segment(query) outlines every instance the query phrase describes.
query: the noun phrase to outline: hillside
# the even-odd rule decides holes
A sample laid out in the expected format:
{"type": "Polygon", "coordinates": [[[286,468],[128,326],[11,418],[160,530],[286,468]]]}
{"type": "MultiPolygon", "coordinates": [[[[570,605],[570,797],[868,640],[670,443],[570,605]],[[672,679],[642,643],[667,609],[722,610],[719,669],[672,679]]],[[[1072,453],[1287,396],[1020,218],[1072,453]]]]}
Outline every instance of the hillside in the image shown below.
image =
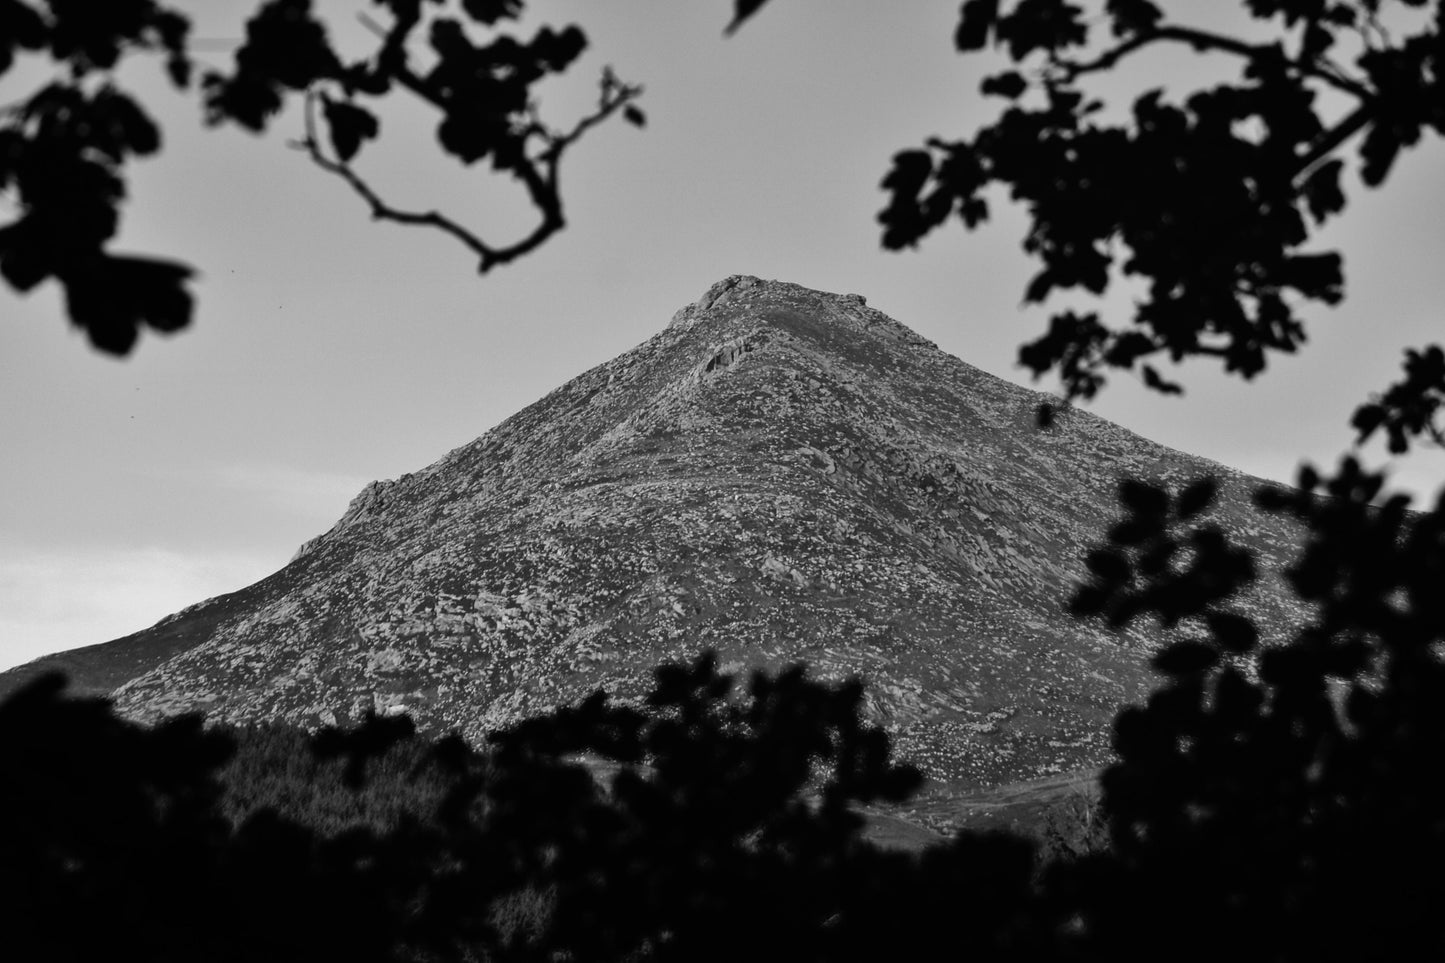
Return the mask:
{"type": "MultiPolygon", "coordinates": [[[[469,737],[605,687],[625,697],[644,692],[655,664],[715,647],[726,667],[740,670],[804,660],[824,679],[860,674],[869,682],[868,712],[895,735],[900,753],[953,792],[971,792],[1093,768],[1108,760],[1109,722],[1121,704],[1142,698],[1151,684],[1149,626],[1116,637],[1070,619],[1063,605],[1083,572],[1082,557],[1117,516],[1117,480],[1127,474],[1177,486],[1208,472],[1225,482],[1216,514],[1261,556],[1262,570],[1277,570],[1297,539],[1285,520],[1261,514],[1247,499],[1257,480],[1151,442],[1085,412],[1070,410],[1047,432],[1034,427],[1039,396],[972,368],[851,295],[828,294],[785,283],[735,276],[717,284],[648,342],[578,377],[424,470],[368,486],[331,530],[304,545],[289,566],[253,587],[185,610],[141,634],[40,661],[65,668],[90,690],[112,690],[122,711],[143,719],[195,709],[229,721],[277,719],[308,726],[359,718],[368,710],[411,713],[426,729],[460,729],[469,737]]],[[[1265,625],[1283,625],[1290,615],[1287,595],[1269,582],[1246,603],[1265,625]]],[[[0,692],[43,666],[33,663],[0,676],[0,692]]]]}

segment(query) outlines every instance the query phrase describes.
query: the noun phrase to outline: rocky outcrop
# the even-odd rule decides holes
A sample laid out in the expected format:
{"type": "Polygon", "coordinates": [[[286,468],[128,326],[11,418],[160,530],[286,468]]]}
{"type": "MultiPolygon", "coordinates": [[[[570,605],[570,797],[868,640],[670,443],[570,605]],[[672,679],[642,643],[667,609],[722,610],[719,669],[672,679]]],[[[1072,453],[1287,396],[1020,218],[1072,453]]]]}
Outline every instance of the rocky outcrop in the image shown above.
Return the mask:
{"type": "Polygon", "coordinates": [[[330,537],[343,530],[362,521],[381,515],[388,502],[388,493],[397,484],[393,480],[377,480],[369,483],[352,499],[343,515],[328,532],[304,542],[292,557],[293,562],[308,554],[330,537]]]}

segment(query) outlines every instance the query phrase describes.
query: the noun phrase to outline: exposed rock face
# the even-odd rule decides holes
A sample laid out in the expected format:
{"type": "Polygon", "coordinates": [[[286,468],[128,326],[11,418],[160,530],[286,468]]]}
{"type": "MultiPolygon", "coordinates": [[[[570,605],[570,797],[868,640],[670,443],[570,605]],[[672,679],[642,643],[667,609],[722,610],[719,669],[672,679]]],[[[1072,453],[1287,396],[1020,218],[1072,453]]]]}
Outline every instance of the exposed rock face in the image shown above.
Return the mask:
{"type": "MultiPolygon", "coordinates": [[[[1115,491],[1123,474],[1181,484],[1211,471],[1225,480],[1220,512],[1269,561],[1287,558],[1298,535],[1247,504],[1252,479],[1168,449],[1077,410],[1046,432],[1033,427],[1039,396],[975,370],[853,296],[830,295],[787,284],[737,276],[718,283],[647,343],[577,378],[421,472],[366,487],[334,529],[306,544],[287,568],[241,593],[195,607],[144,633],[86,651],[106,662],[113,685],[121,653],[146,653],[114,693],[122,710],[143,719],[197,708],[229,721],[276,717],[309,725],[356,717],[369,709],[410,712],[422,725],[461,729],[469,737],[605,687],[625,697],[645,691],[656,663],[716,648],[726,668],[776,667],[801,658],[824,678],[862,674],[869,683],[868,711],[895,734],[900,754],[955,786],[983,787],[1098,765],[1108,758],[1109,722],[1120,705],[1148,691],[1151,641],[1143,628],[1121,639],[1069,618],[1063,604],[1083,574],[1082,557],[1117,516],[1115,491]]],[[[1288,617],[1284,594],[1268,586],[1247,602],[1267,625],[1288,617]]],[[[86,678],[84,658],[67,666],[86,678]]]]}

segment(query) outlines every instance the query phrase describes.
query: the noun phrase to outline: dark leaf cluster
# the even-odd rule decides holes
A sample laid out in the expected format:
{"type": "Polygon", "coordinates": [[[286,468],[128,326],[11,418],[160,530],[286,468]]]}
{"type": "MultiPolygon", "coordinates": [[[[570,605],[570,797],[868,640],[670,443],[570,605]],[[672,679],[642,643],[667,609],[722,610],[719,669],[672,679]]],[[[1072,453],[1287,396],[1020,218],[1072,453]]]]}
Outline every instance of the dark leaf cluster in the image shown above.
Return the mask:
{"type": "Polygon", "coordinates": [[[915,854],[877,850],[862,839],[860,805],[909,798],[919,774],[892,761],[887,736],[861,722],[862,686],[817,684],[798,668],[754,676],[742,694],[710,657],[659,668],[653,692],[636,707],[596,696],[497,734],[484,754],[455,737],[423,740],[405,718],[378,718],[311,736],[281,727],[206,731],[191,717],[148,730],[116,719],[103,701],[64,699],[59,678],[42,679],[0,706],[0,892],[9,945],[28,958],[264,959],[459,960],[943,959],[962,947],[986,960],[1217,959],[1230,952],[1296,961],[1439,953],[1439,884],[1420,879],[1414,864],[1443,855],[1437,760],[1445,744],[1445,672],[1433,650],[1445,637],[1437,587],[1445,554],[1445,505],[1425,517],[1372,506],[1380,481],[1349,465],[1327,481],[1312,475],[1263,501],[1306,520],[1314,534],[1292,576],[1302,597],[1316,602],[1321,616],[1291,640],[1262,646],[1251,619],[1222,605],[1245,576],[1236,553],[1217,545],[1190,564],[1174,564],[1212,508],[1217,486],[1207,479],[1173,493],[1137,483],[1120,490],[1127,515],[1090,561],[1108,616],[1151,613],[1206,635],[1177,641],[1159,655],[1164,687],[1115,720],[1117,763],[1104,774],[1102,808],[1080,799],[1071,826],[1054,825],[1042,867],[1025,839],[965,833],[915,854]],[[1402,621],[1367,600],[1411,607],[1402,621]]]}
{"type": "Polygon", "coordinates": [[[1344,209],[1343,160],[1330,156],[1361,131],[1362,176],[1371,187],[1382,183],[1400,150],[1416,143],[1425,129],[1445,134],[1442,8],[1421,32],[1392,42],[1368,43],[1350,73],[1328,57],[1341,33],[1359,31],[1371,13],[1354,4],[1307,0],[1246,3],[1252,17],[1283,20],[1277,41],[1254,43],[1167,22],[1160,7],[1145,0],[1109,0],[1102,5],[1111,37],[1092,38],[1090,10],[1064,0],[966,0],[955,39],[961,51],[1000,47],[1015,66],[984,79],[982,93],[1008,101],[997,120],[966,140],[931,139],[924,148],[899,152],[881,185],[889,198],[879,217],[885,249],[909,248],[955,216],[971,229],[987,219],[987,195],[994,185],[1006,186],[1012,199],[1026,203],[1032,223],[1022,246],[1042,267],[1026,288],[1025,301],[1042,304],[1054,292],[1077,290],[1100,296],[1118,275],[1139,277],[1147,290],[1127,328],[1082,322],[1075,312],[1058,313],[1044,336],[1022,348],[1019,361],[1037,375],[1058,372],[1070,397],[1090,397],[1103,385],[1107,369],[1137,371],[1147,387],[1169,394],[1181,389],[1144,359],[1217,358],[1226,370],[1250,379],[1265,369],[1271,352],[1294,352],[1306,339],[1298,308],[1307,301],[1335,304],[1343,295],[1342,262],[1336,253],[1309,250],[1314,227],[1344,209]],[[1103,103],[1088,96],[1083,83],[1149,46],[1179,44],[1240,61],[1240,81],[1201,89],[1173,103],[1159,89],[1138,95],[1129,121],[1110,124],[1099,119],[1103,103]],[[1324,90],[1353,99],[1355,109],[1333,125],[1324,122],[1316,100],[1324,90]]]}
{"type": "Polygon", "coordinates": [[[1445,432],[1435,418],[1445,402],[1445,352],[1436,344],[1421,350],[1407,349],[1402,380],[1390,386],[1382,395],[1359,407],[1353,415],[1352,426],[1358,431],[1358,442],[1363,443],[1378,431],[1383,431],[1387,438],[1390,452],[1400,454],[1407,452],[1412,441],[1425,437],[1437,445],[1445,445],[1445,432]]]}
{"type": "Polygon", "coordinates": [[[117,719],[104,701],[64,699],[59,677],[42,679],[0,706],[0,828],[8,858],[0,866],[8,946],[23,957],[68,960],[106,955],[157,960],[672,959],[875,959],[895,951],[926,957],[964,924],[982,948],[995,952],[1023,941],[1034,859],[1030,843],[1004,837],[967,837],[919,857],[884,853],[861,841],[859,804],[904,799],[918,786],[917,772],[892,762],[886,735],[861,722],[861,686],[818,684],[798,669],[754,676],[744,697],[708,655],[693,664],[662,667],[652,694],[640,708],[614,705],[603,694],[497,735],[484,755],[454,737],[423,741],[406,719],[371,717],[355,729],[325,729],[313,736],[277,726],[208,731],[192,716],[150,730],[117,719]]]}
{"type": "MultiPolygon", "coordinates": [[[[262,132],[293,97],[303,101],[306,135],[298,144],[322,170],[342,178],[367,204],[374,218],[441,229],[476,253],[483,271],[531,252],[565,225],[557,176],[561,155],[591,127],[620,111],[636,127],[646,122],[634,102],[641,92],[604,71],[596,108],[569,129],[555,130],[542,122],[536,110],[535,84],[572,66],[587,45],[579,27],[541,28],[525,42],[501,32],[503,24],[522,15],[524,0],[377,0],[392,17],[373,55],[351,62],[337,52],[309,0],[264,0],[250,19],[230,72],[209,71],[199,84],[207,121],[262,132]],[[512,244],[493,244],[442,214],[403,211],[386,203],[351,167],[365,145],[382,135],[373,102],[400,87],[441,114],[437,135],[440,147],[466,165],[489,158],[493,168],[517,179],[538,216],[538,225],[512,244]],[[427,70],[413,69],[414,48],[424,42],[427,70]],[[492,32],[488,42],[476,42],[477,29],[492,32]]],[[[69,316],[103,352],[126,354],[143,328],[173,332],[191,321],[190,268],[176,262],[110,254],[104,247],[116,232],[125,191],[125,163],[160,149],[161,132],[141,105],[115,86],[110,74],[130,52],[160,54],[175,85],[188,87],[193,67],[187,51],[188,18],[151,0],[116,0],[98,6],[79,0],[0,0],[0,76],[22,52],[46,53],[56,65],[56,78],[0,117],[0,190],[13,190],[21,216],[0,228],[0,276],[21,293],[52,277],[64,285],[69,316]]]]}
{"type": "Polygon", "coordinates": [[[324,25],[312,16],[310,0],[268,0],[247,23],[245,43],[236,51],[234,72],[229,76],[210,71],[202,80],[208,123],[217,124],[229,120],[257,132],[264,130],[268,120],[282,109],[284,91],[302,92],[318,81],[339,78],[342,64],[330,45],[324,25]]]}
{"type": "Polygon", "coordinates": [[[66,69],[28,98],[0,112],[0,191],[11,192],[20,214],[0,229],[0,277],[21,293],[53,278],[62,285],[70,318],[100,350],[120,354],[129,351],[142,328],[170,332],[189,324],[193,300],[185,285],[193,272],[184,265],[167,260],[115,254],[107,249],[117,230],[125,192],[124,169],[130,158],[151,156],[161,148],[161,131],[142,106],[109,78],[129,50],[163,54],[172,83],[185,88],[192,68],[185,49],[188,21],[151,0],[121,0],[98,7],[75,0],[51,0],[42,9],[17,0],[0,1],[0,77],[11,69],[17,52],[44,53],[66,69]]]}
{"type": "Polygon", "coordinates": [[[1306,467],[1295,489],[1267,488],[1256,494],[1262,507],[1297,517],[1308,537],[1288,576],[1297,597],[1314,610],[1288,637],[1263,643],[1252,617],[1220,606],[1248,569],[1235,549],[1197,557],[1210,572],[1200,585],[1185,571],[1164,563],[1180,545],[1219,541],[1219,531],[1191,521],[1211,501],[1213,483],[1197,483],[1176,496],[1133,482],[1120,493],[1130,515],[1110,533],[1111,546],[1089,557],[1094,580],[1079,593],[1077,608],[1117,623],[1148,611],[1182,630],[1155,660],[1167,682],[1142,706],[1125,709],[1114,723],[1119,762],[1104,774],[1103,804],[1111,823],[1111,851],[1083,859],[1055,878],[1084,902],[1076,908],[1091,925],[1085,940],[1111,955],[1137,959],[1182,931],[1192,933],[1184,958],[1204,960],[1239,952],[1271,959],[1352,959],[1375,954],[1440,953],[1445,945],[1428,909],[1445,891],[1419,881],[1414,867],[1445,854],[1445,825],[1436,806],[1445,779],[1429,761],[1445,747],[1445,670],[1440,657],[1445,618],[1438,590],[1445,573],[1445,503],[1426,515],[1409,513],[1403,496],[1381,500],[1384,479],[1347,459],[1329,479],[1306,467]]]}
{"type": "MultiPolygon", "coordinates": [[[[1237,618],[1221,606],[1256,578],[1252,556],[1231,543],[1223,528],[1216,523],[1185,528],[1212,503],[1217,488],[1214,479],[1205,478],[1185,488],[1176,498],[1160,487],[1129,479],[1121,484],[1120,499],[1130,514],[1109,531],[1110,547],[1093,550],[1086,560],[1092,579],[1078,590],[1070,605],[1077,615],[1102,615],[1112,627],[1123,627],[1139,617],[1153,615],[1167,628],[1188,617],[1206,615],[1220,628],[1235,624],[1237,618]]],[[[1163,652],[1156,664],[1165,671],[1194,671],[1204,655],[1191,648],[1163,652]]],[[[1252,639],[1243,640],[1227,629],[1217,640],[1228,651],[1247,650],[1252,639]]]]}
{"type": "Polygon", "coordinates": [[[341,179],[366,203],[373,218],[442,230],[476,254],[482,272],[531,252],[565,225],[558,179],[559,164],[565,151],[592,127],[618,112],[635,127],[646,122],[635,102],[641,89],[621,82],[608,69],[603,72],[596,109],[565,131],[547,126],[537,113],[535,85],[568,69],[586,49],[586,36],[578,26],[542,27],[527,41],[501,30],[523,13],[523,0],[459,0],[459,7],[446,0],[377,0],[392,15],[389,27],[373,25],[381,41],[371,56],[348,62],[332,48],[324,23],[313,14],[309,0],[267,0],[248,24],[246,42],[237,52],[233,71],[208,73],[204,84],[208,117],[212,123],[231,122],[261,132],[294,94],[302,99],[307,134],[298,145],[320,169],[341,179]],[[398,89],[438,112],[437,141],[442,151],[466,166],[489,159],[491,168],[519,181],[539,220],[523,237],[504,245],[491,242],[451,218],[434,211],[408,211],[387,203],[353,167],[366,144],[382,136],[376,103],[398,89]],[[418,59],[415,46],[428,48],[418,59]]]}
{"type": "Polygon", "coordinates": [[[384,960],[370,942],[383,935],[373,871],[364,862],[374,840],[361,829],[327,840],[265,812],[235,827],[221,815],[219,770],[235,750],[230,736],[205,731],[198,717],[184,717],[150,730],[118,720],[104,701],[64,699],[60,677],[51,676],[30,685],[0,705],[0,830],[5,858],[0,864],[0,916],[7,931],[7,953],[15,958],[65,961],[106,958],[176,961],[201,958],[224,960],[315,960],[339,952],[352,959],[384,960]],[[345,928],[334,925],[354,913],[345,928]]]}

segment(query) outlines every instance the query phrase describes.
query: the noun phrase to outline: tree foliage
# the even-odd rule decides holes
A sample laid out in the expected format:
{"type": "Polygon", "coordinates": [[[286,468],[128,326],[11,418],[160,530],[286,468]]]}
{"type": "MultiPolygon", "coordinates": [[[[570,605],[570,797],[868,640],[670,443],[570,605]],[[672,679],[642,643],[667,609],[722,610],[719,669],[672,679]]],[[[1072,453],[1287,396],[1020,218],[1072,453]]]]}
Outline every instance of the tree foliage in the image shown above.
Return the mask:
{"type": "Polygon", "coordinates": [[[32,683],[0,705],[0,916],[7,934],[7,953],[18,959],[77,961],[104,958],[169,961],[198,959],[239,960],[392,959],[374,948],[390,939],[391,918],[379,912],[388,885],[406,886],[402,859],[381,867],[368,861],[386,851],[375,836],[360,828],[324,840],[265,812],[235,827],[221,816],[218,770],[234,749],[228,736],[203,731],[199,718],[186,716],[149,730],[117,720],[105,701],[64,699],[61,680],[53,675],[32,683]]]}
{"type": "MultiPolygon", "coordinates": [[[[441,230],[470,249],[483,273],[530,253],[566,225],[559,177],[563,155],[591,128],[619,112],[634,126],[646,122],[635,102],[642,91],[604,70],[594,110],[561,129],[544,121],[532,92],[537,82],[566,70],[587,47],[580,27],[544,28],[521,40],[503,29],[523,11],[523,0],[375,0],[390,18],[372,55],[349,63],[332,46],[324,23],[313,15],[310,0],[264,0],[251,18],[230,72],[206,71],[198,86],[207,123],[263,132],[291,97],[302,102],[304,132],[298,144],[317,167],[343,181],[364,201],[374,219],[441,230]],[[501,243],[436,210],[409,210],[389,204],[353,166],[365,147],[383,133],[373,104],[398,89],[440,113],[436,139],[442,151],[463,165],[480,164],[519,183],[536,214],[536,224],[520,237],[501,243]],[[415,67],[419,45],[430,68],[415,67]]],[[[118,231],[127,162],[159,151],[162,132],[141,104],[118,86],[114,71],[127,56],[161,56],[172,84],[191,89],[195,67],[188,50],[189,20],[155,0],[113,0],[100,11],[76,0],[0,0],[0,78],[24,55],[47,56],[56,75],[28,97],[0,113],[0,189],[13,193],[19,215],[0,229],[0,277],[21,293],[53,278],[64,288],[69,317],[102,352],[129,353],[143,328],[172,332],[189,324],[194,300],[187,286],[194,270],[180,262],[112,253],[108,246],[118,231]]]]}
{"type": "Polygon", "coordinates": [[[886,734],[860,722],[861,685],[819,685],[798,668],[753,677],[744,695],[707,655],[691,665],[664,665],[644,706],[616,706],[603,694],[500,733],[485,756],[454,737],[422,742],[407,719],[372,718],[353,730],[325,730],[310,738],[275,728],[207,733],[192,716],[150,730],[118,720],[103,701],[66,699],[57,676],[39,680],[0,705],[0,849],[0,915],[16,958],[228,959],[233,960],[575,959],[602,960],[871,959],[931,955],[962,926],[982,951],[996,952],[1026,940],[1033,849],[1025,841],[996,836],[965,837],[918,857],[880,851],[862,841],[859,804],[906,798],[920,782],[916,770],[893,763],[886,734]],[[333,822],[340,792],[354,793],[353,821],[333,822]],[[613,773],[605,782],[577,760],[607,762],[613,773]]]}
{"type": "Polygon", "coordinates": [[[1142,706],[1125,709],[1114,722],[1118,761],[1103,776],[1103,802],[1111,821],[1112,852],[1084,863],[1067,887],[1084,901],[1074,909],[1092,922],[1087,942],[1132,959],[1188,930],[1190,959],[1217,959],[1248,945],[1250,954],[1273,959],[1350,959],[1443,952],[1445,939],[1432,911],[1445,891],[1418,872],[1445,853],[1445,823],[1438,806],[1444,784],[1435,760],[1445,744],[1445,668],[1440,659],[1445,619],[1438,588],[1445,569],[1445,501],[1426,514],[1409,513],[1402,495],[1377,504],[1384,480],[1347,459],[1329,479],[1305,468],[1298,489],[1264,488],[1256,496],[1262,508],[1299,518],[1309,536],[1287,579],[1311,614],[1285,638],[1264,646],[1259,628],[1234,602],[1253,575],[1225,532],[1199,525],[1185,499],[1125,485],[1126,519],[1111,532],[1107,557],[1073,599],[1076,611],[1121,625],[1152,616],[1176,635],[1154,660],[1167,681],[1142,706]]]}
{"type": "Polygon", "coordinates": [[[1042,264],[1024,292],[1028,303],[1075,289],[1101,296],[1119,276],[1139,277],[1145,291],[1127,325],[1110,325],[1095,313],[1057,312],[1044,335],[1021,348],[1020,362],[1038,375],[1057,371],[1070,398],[1091,397],[1104,383],[1108,369],[1134,371],[1154,390],[1177,393],[1180,386],[1160,375],[1156,359],[1216,358],[1226,370],[1250,379],[1264,370],[1271,352],[1294,352],[1306,339],[1300,310],[1306,302],[1338,303],[1344,293],[1340,254],[1311,248],[1312,232],[1346,207],[1344,146],[1358,139],[1358,170],[1365,186],[1382,186],[1401,152],[1429,132],[1445,134],[1445,21],[1440,4],[1414,0],[1246,0],[1244,7],[1266,36],[1248,40],[1174,22],[1160,5],[1143,0],[1072,3],[1065,0],[967,0],[954,42],[965,53],[1000,47],[1013,64],[983,81],[982,94],[1005,101],[999,118],[966,140],[932,139],[922,148],[900,152],[882,183],[890,198],[880,217],[885,248],[907,248],[955,217],[971,229],[988,220],[988,189],[1003,184],[1032,218],[1023,249],[1042,264]],[[1141,91],[1125,118],[1114,120],[1087,82],[1151,48],[1184,47],[1237,62],[1239,79],[1171,98],[1160,88],[1141,91]],[[1393,35],[1381,23],[1394,6],[1427,9],[1414,31],[1393,35]]]}

